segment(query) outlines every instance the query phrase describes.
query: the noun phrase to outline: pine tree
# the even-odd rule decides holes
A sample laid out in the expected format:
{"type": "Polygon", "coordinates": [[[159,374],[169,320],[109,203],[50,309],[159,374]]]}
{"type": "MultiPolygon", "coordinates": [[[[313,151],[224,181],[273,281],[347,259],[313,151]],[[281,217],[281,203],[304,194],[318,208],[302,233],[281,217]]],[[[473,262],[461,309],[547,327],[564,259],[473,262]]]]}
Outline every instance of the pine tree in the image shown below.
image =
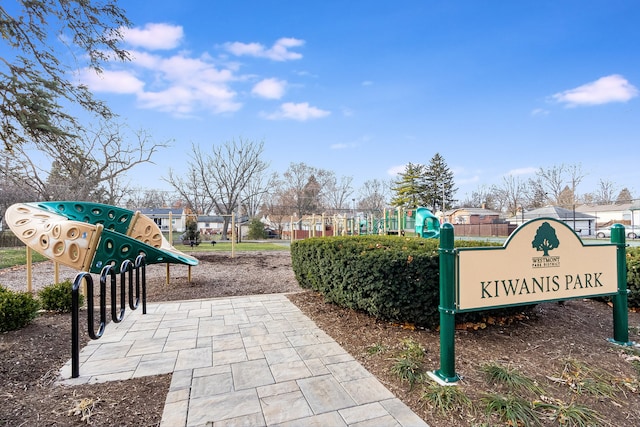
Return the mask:
{"type": "Polygon", "coordinates": [[[391,205],[395,207],[401,207],[405,209],[412,209],[418,207],[421,199],[422,187],[422,183],[424,176],[425,165],[409,163],[405,167],[404,172],[399,174],[399,179],[393,183],[396,185],[391,189],[395,194],[391,201],[391,205]]]}
{"type": "Polygon", "coordinates": [[[447,208],[450,208],[456,200],[453,198],[456,191],[454,180],[453,173],[448,167],[443,157],[437,152],[432,158],[428,166],[424,169],[423,178],[421,184],[421,196],[420,203],[424,206],[430,207],[434,213],[438,207],[443,211],[447,208]]]}

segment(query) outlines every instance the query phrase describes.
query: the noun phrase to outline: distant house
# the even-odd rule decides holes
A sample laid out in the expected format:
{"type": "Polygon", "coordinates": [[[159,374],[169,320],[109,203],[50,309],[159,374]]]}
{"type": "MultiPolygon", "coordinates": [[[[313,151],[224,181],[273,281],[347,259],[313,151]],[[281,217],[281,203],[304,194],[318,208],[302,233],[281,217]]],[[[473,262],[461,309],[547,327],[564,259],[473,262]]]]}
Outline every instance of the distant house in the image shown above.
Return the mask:
{"type": "Polygon", "coordinates": [[[491,237],[489,236],[508,236],[515,228],[502,219],[499,212],[483,208],[468,208],[459,208],[444,212],[444,216],[440,213],[435,214],[440,217],[441,222],[448,222],[454,225],[456,236],[491,237]]]}
{"type": "MultiPolygon", "coordinates": [[[[198,229],[202,235],[212,235],[221,234],[223,229],[224,220],[224,216],[220,215],[198,215],[197,220],[198,225],[198,229]]],[[[245,216],[236,217],[235,223],[240,225],[242,229],[246,228],[249,220],[248,216],[244,215],[245,216]]],[[[229,224],[231,224],[231,218],[228,216],[229,224]]],[[[243,234],[246,232],[243,230],[243,234]]]]}
{"type": "Polygon", "coordinates": [[[510,223],[519,225],[529,220],[544,217],[548,217],[565,222],[570,227],[579,235],[594,235],[596,228],[596,217],[592,215],[577,210],[571,210],[556,206],[548,206],[528,211],[525,210],[518,213],[518,214],[507,219],[510,223]]]}
{"type": "Polygon", "coordinates": [[[458,208],[445,213],[445,222],[449,222],[455,225],[460,224],[491,224],[500,221],[500,213],[498,212],[482,208],[458,208]]]}
{"type": "Polygon", "coordinates": [[[576,211],[593,215],[596,219],[598,228],[602,227],[609,226],[615,223],[620,223],[626,225],[640,225],[640,204],[634,204],[628,203],[626,204],[594,205],[584,205],[576,206],[576,211]]]}
{"type": "Polygon", "coordinates": [[[186,218],[186,214],[183,209],[167,208],[141,208],[139,211],[153,220],[158,226],[162,232],[167,232],[171,231],[180,233],[185,231],[186,218]]]}

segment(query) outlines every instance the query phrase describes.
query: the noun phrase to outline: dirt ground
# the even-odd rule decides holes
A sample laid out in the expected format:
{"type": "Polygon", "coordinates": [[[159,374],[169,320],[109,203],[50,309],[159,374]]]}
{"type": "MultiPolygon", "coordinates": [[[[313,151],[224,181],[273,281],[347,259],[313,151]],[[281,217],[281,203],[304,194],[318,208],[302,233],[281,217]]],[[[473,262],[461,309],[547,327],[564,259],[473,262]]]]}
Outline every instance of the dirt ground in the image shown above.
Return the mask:
{"type": "MultiPolygon", "coordinates": [[[[413,387],[391,371],[407,342],[416,343],[426,351],[418,371],[439,369],[439,332],[376,320],[364,314],[325,303],[320,295],[299,289],[292,272],[289,252],[283,252],[237,253],[235,259],[224,253],[195,253],[201,263],[192,269],[189,283],[187,267],[171,266],[170,285],[166,285],[166,270],[164,266],[148,266],[148,302],[267,293],[290,293],[289,298],[432,427],[460,427],[509,425],[484,412],[486,398],[492,393],[509,394],[503,387],[487,380],[482,368],[491,363],[517,370],[535,381],[539,388],[535,394],[519,393],[530,401],[541,400],[561,406],[584,405],[600,414],[601,422],[597,425],[640,426],[640,349],[612,345],[607,339],[613,336],[612,310],[606,303],[587,300],[540,304],[532,313],[510,319],[496,319],[488,324],[460,325],[455,341],[455,370],[462,377],[458,389],[470,398],[471,405],[452,409],[443,414],[423,397],[428,380],[419,380],[413,387]],[[593,383],[606,385],[594,392],[593,383]]],[[[25,329],[0,334],[0,426],[159,426],[171,375],[142,378],[132,380],[70,387],[55,385],[58,369],[70,358],[70,315],[44,313],[25,329]]],[[[23,267],[0,271],[0,284],[16,289],[24,288],[26,274],[23,267]]],[[[53,282],[53,263],[46,262],[34,266],[34,290],[53,282]]],[[[630,312],[629,317],[630,341],[640,341],[640,313],[630,312]]],[[[541,418],[541,425],[572,425],[567,423],[541,418]]],[[[64,269],[60,272],[61,280],[74,278],[75,272],[64,269]]]]}

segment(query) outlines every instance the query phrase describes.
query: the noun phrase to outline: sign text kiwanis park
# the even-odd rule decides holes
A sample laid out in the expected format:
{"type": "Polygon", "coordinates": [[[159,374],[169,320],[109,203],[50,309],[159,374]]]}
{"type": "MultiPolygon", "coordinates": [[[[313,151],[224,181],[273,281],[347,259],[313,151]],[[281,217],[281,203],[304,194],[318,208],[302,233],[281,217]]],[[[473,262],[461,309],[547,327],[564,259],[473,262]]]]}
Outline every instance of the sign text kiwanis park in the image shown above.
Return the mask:
{"type": "Polygon", "coordinates": [[[474,310],[547,301],[613,294],[617,292],[616,245],[584,245],[578,236],[564,223],[546,218],[530,221],[515,231],[502,247],[479,248],[458,248],[457,270],[456,311],[474,310]]]}

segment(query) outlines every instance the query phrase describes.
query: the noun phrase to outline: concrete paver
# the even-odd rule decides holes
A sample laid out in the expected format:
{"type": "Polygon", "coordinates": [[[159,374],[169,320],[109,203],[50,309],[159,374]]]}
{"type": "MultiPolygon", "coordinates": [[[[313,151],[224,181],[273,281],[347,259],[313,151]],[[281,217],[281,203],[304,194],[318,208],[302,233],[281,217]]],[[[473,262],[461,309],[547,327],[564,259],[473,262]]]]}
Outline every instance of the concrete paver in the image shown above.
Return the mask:
{"type": "Polygon", "coordinates": [[[71,378],[71,361],[60,370],[60,382],[70,384],[93,383],[169,373],[173,374],[162,417],[161,427],[206,427],[247,426],[251,427],[326,426],[393,426],[416,427],[429,426],[398,399],[329,336],[321,330],[282,294],[274,294],[148,304],[145,316],[140,310],[127,311],[122,322],[109,324],[102,338],[91,342],[81,351],[80,378],[71,378]]]}

